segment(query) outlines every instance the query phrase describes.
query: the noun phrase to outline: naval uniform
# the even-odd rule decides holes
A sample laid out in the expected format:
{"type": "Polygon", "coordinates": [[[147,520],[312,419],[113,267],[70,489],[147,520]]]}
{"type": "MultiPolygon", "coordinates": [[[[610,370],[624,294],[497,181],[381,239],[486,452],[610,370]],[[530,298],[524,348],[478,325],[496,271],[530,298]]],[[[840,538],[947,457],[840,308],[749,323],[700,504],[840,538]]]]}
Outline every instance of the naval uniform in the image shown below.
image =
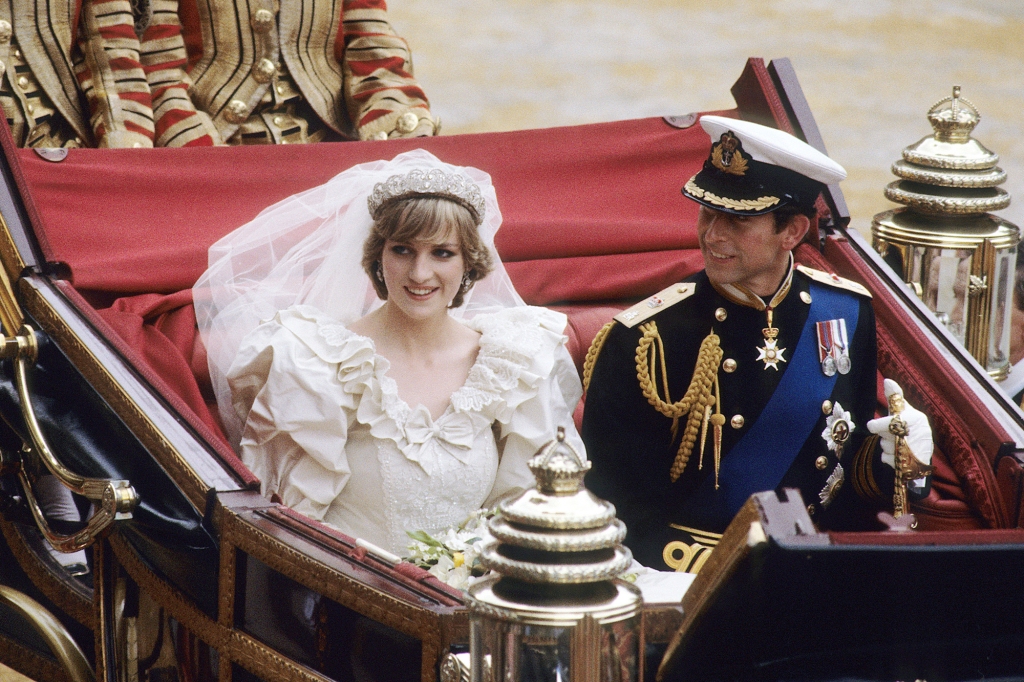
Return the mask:
{"type": "Polygon", "coordinates": [[[793,268],[776,297],[770,326],[765,312],[740,301],[733,290],[714,288],[703,271],[620,314],[605,335],[595,342],[596,355],[589,378],[582,433],[593,468],[585,481],[593,493],[614,503],[628,530],[625,543],[642,564],[663,570],[696,570],[741,505],[755,491],[797,487],[819,528],[866,526],[876,507],[861,503],[857,498],[891,499],[891,468],[886,475],[875,452],[875,439],[865,428],[876,408],[876,321],[866,289],[815,270],[793,268]],[[720,461],[717,490],[715,485],[714,428],[704,416],[705,445],[701,454],[699,437],[676,480],[669,475],[678,456],[687,416],[675,420],[654,407],[637,376],[641,354],[663,402],[681,401],[693,377],[701,344],[713,331],[721,351],[712,401],[720,415],[720,461]],[[841,330],[845,331],[845,348],[828,350],[833,360],[845,355],[840,372],[822,362],[822,332],[841,330]],[[822,433],[844,415],[850,428],[837,456],[822,433]],[[663,356],[637,352],[642,338],[654,328],[653,348],[663,348],[663,356]],[[765,327],[777,328],[773,353],[766,353],[765,327]]]}

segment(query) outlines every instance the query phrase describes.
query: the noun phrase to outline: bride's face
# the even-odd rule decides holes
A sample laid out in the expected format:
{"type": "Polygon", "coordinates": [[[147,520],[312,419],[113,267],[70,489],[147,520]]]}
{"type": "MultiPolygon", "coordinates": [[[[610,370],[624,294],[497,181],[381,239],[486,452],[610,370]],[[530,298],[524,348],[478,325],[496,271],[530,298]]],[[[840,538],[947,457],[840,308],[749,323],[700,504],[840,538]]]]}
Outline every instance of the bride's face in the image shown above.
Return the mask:
{"type": "Polygon", "coordinates": [[[432,239],[401,242],[386,239],[381,259],[384,278],[388,293],[388,302],[413,319],[426,319],[438,315],[447,315],[447,308],[458,292],[464,273],[464,260],[459,242],[453,229],[446,234],[438,235],[432,239]]]}

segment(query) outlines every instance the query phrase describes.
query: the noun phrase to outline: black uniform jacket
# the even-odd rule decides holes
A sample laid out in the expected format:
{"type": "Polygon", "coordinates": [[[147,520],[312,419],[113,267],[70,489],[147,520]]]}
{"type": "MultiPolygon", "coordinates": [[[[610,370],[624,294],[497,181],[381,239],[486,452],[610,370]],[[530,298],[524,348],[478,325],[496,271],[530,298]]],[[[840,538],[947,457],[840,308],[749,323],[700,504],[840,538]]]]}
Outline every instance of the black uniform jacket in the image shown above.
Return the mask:
{"type": "MultiPolygon", "coordinates": [[[[594,466],[585,483],[593,493],[612,502],[628,529],[626,543],[642,564],[664,570],[663,551],[669,542],[693,542],[694,535],[673,526],[682,526],[721,534],[732,518],[707,502],[706,478],[714,476],[713,437],[709,427],[701,468],[699,439],[684,471],[674,483],[669,477],[686,420],[681,418],[676,436],[672,435],[672,419],[656,411],[641,392],[636,364],[641,324],[629,327],[617,321],[607,336],[595,363],[587,394],[581,433],[594,466]]],[[[838,460],[823,437],[827,416],[818,404],[815,423],[796,454],[779,451],[778,440],[789,425],[785,419],[769,424],[768,437],[758,444],[758,456],[793,459],[776,488],[799,488],[819,528],[869,527],[878,505],[861,504],[859,495],[881,501],[893,488],[875,483],[894,476],[879,463],[871,441],[855,464],[855,456],[868,435],[865,424],[874,417],[877,387],[875,320],[869,297],[850,291],[843,284],[817,284],[841,296],[854,297],[859,310],[855,329],[848,327],[850,372],[838,374],[829,400],[851,413],[854,429],[838,460]],[[846,478],[826,507],[820,495],[839,462],[846,478]]],[[[692,378],[700,344],[712,329],[719,336],[723,357],[719,372],[721,412],[726,419],[722,431],[722,461],[726,462],[731,449],[754,424],[790,365],[781,361],[775,369],[758,360],[758,348],[765,346],[766,312],[730,301],[712,287],[703,271],[686,280],[695,284],[695,293],[645,319],[655,321],[664,344],[670,397],[674,402],[682,398],[692,378]]],[[[774,310],[773,326],[778,329],[777,345],[790,360],[808,318],[811,278],[795,270],[790,291],[774,310]]],[[[712,489],[712,497],[725,491],[712,489]]]]}

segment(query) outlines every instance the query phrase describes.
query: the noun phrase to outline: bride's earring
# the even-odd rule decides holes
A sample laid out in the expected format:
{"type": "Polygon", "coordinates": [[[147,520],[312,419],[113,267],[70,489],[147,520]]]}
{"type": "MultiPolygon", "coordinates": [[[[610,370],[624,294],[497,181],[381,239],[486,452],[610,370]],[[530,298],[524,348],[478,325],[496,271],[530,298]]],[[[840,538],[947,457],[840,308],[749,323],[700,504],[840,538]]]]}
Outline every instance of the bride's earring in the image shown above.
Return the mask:
{"type": "Polygon", "coordinates": [[[382,268],[382,264],[379,260],[377,264],[376,275],[377,279],[382,283],[384,283],[384,277],[382,268]]]}
{"type": "Polygon", "coordinates": [[[469,272],[468,271],[464,273],[460,287],[460,292],[464,294],[468,292],[472,285],[472,281],[470,278],[469,272]]]}

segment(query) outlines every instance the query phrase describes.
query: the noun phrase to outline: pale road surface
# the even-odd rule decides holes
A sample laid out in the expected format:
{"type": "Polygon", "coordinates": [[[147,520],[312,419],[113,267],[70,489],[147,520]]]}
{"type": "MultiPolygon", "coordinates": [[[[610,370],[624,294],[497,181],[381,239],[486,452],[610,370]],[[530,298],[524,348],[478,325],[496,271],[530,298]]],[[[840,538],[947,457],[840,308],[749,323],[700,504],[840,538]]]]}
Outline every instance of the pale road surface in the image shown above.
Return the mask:
{"type": "MultiPolygon", "coordinates": [[[[749,57],[790,57],[831,155],[848,169],[849,177],[842,185],[856,228],[867,230],[872,215],[893,206],[881,193],[892,177],[888,168],[905,147],[931,132],[924,113],[958,83],[983,116],[974,136],[999,155],[1014,203],[999,215],[1024,226],[1024,135],[1024,3],[1020,0],[626,0],[390,0],[389,9],[394,27],[412,45],[416,71],[447,134],[532,128],[688,113],[734,106],[729,90],[749,57]]],[[[0,682],[19,682],[26,679],[0,669],[0,682]]]]}
{"type": "Polygon", "coordinates": [[[983,115],[974,137],[1000,155],[1014,202],[998,215],[1024,225],[1024,40],[1024,3],[1019,0],[623,0],[389,0],[389,10],[394,27],[412,46],[416,72],[443,124],[442,134],[520,129],[677,114],[735,106],[729,91],[749,56],[791,59],[831,156],[846,167],[850,176],[842,185],[856,227],[866,231],[874,214],[895,206],[884,198],[883,187],[894,179],[889,169],[904,147],[931,133],[925,111],[958,84],[983,115]]]}

